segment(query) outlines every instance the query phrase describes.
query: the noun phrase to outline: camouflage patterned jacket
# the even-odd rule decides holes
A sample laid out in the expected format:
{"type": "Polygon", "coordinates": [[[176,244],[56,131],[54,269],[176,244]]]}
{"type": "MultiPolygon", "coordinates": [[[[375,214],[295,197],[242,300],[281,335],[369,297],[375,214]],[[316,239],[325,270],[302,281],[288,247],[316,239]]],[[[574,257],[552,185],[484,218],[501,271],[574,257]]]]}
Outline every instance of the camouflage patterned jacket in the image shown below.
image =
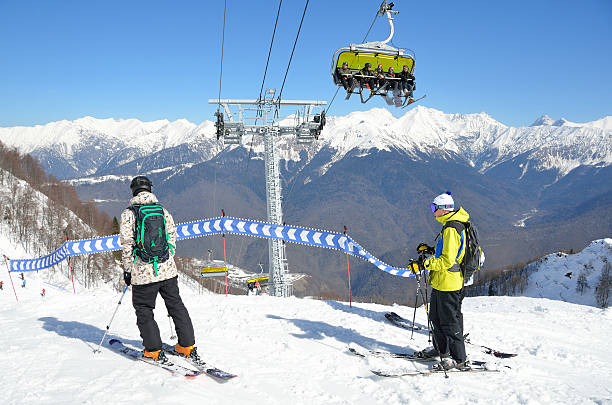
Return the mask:
{"type": "MultiPolygon", "coordinates": [[[[133,285],[142,285],[165,280],[172,278],[178,275],[177,269],[174,259],[174,251],[170,250],[170,258],[165,262],[157,264],[157,276],[154,275],[154,265],[143,262],[140,258],[136,257],[136,262],[132,254],[133,248],[135,244],[135,214],[129,209],[125,209],[121,215],[120,232],[120,242],[122,246],[122,259],[124,270],[131,273],[131,280],[133,285]]],[[[164,207],[164,212],[169,239],[169,243],[176,247],[177,234],[174,219],[164,207]]],[[[151,204],[159,201],[154,194],[147,192],[141,192],[130,200],[130,204],[151,204]]]]}

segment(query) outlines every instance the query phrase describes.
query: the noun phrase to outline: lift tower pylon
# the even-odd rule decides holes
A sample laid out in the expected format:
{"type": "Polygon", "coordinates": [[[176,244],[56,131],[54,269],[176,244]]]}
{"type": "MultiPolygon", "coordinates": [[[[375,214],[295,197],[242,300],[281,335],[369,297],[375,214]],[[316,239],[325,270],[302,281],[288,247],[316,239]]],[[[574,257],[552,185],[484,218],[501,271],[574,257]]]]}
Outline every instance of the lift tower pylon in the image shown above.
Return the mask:
{"type": "MultiPolygon", "coordinates": [[[[313,113],[313,108],[325,105],[326,101],[298,100],[282,100],[274,99],[275,89],[267,89],[263,99],[210,99],[208,103],[222,106],[226,116],[220,111],[216,111],[216,133],[217,139],[223,138],[224,144],[240,144],[243,136],[249,134],[253,136],[259,135],[263,136],[264,149],[267,208],[267,222],[283,225],[282,204],[282,189],[280,179],[280,155],[277,145],[278,137],[285,135],[292,135],[296,137],[299,144],[307,144],[317,140],[325,124],[325,110],[318,114],[313,113]],[[283,126],[279,123],[282,118],[281,111],[285,114],[289,112],[283,121],[283,126]]],[[[292,296],[292,285],[288,278],[289,272],[284,243],[276,239],[269,239],[269,287],[270,295],[283,297],[292,296]]]]}

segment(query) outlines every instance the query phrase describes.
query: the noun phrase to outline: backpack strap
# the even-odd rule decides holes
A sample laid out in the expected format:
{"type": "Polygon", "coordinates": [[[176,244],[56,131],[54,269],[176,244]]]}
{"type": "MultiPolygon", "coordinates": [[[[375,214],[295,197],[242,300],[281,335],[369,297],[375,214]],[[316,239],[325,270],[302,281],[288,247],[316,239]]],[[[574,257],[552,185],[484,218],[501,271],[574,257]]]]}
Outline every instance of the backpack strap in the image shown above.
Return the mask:
{"type": "Polygon", "coordinates": [[[456,230],[461,239],[461,244],[458,250],[457,257],[458,258],[463,250],[465,245],[465,237],[462,237],[462,231],[466,230],[467,226],[467,224],[457,220],[450,220],[452,221],[447,221],[445,225],[443,226],[442,233],[443,233],[445,229],[450,227],[456,230]]]}
{"type": "Polygon", "coordinates": [[[126,208],[129,210],[133,213],[134,217],[134,227],[133,231],[134,237],[134,241],[135,245],[132,248],[132,252],[133,262],[135,262],[137,257],[136,253],[138,249],[136,245],[137,241],[137,231],[138,223],[137,225],[138,218],[138,214],[140,205],[131,205],[126,208]]]}

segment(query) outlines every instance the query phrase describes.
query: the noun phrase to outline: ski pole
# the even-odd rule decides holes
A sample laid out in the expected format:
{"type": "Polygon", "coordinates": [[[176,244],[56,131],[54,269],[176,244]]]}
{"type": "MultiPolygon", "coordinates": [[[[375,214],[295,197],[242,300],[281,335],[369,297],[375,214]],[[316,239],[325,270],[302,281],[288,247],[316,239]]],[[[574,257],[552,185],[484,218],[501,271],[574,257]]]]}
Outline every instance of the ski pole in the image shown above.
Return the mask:
{"type": "Polygon", "coordinates": [[[109,332],[110,326],[115,316],[124,296],[126,292],[130,285],[126,285],[125,289],[124,289],[117,306],[107,326],[106,325],[106,330],[99,344],[98,348],[94,350],[94,353],[99,352],[100,352],[100,348],[108,332],[109,332]]]}
{"type": "MultiPolygon", "coordinates": [[[[422,288],[420,284],[420,276],[417,274],[415,274],[415,277],[417,277],[417,282],[419,286],[419,290],[421,294],[421,297],[424,301],[424,305],[427,315],[427,322],[430,335],[431,336],[433,328],[433,325],[431,321],[429,312],[426,304],[425,297],[423,293],[422,288]]],[[[433,345],[436,351],[441,355],[440,351],[436,342],[435,335],[432,340],[433,341],[433,345]]],[[[445,378],[449,378],[447,371],[443,366],[442,368],[444,372],[445,378]]]]}
{"type": "Polygon", "coordinates": [[[412,325],[411,332],[411,340],[413,340],[413,337],[415,322],[416,313],[418,301],[418,296],[419,282],[417,279],[417,290],[415,294],[415,301],[414,308],[412,325]]]}
{"type": "Polygon", "coordinates": [[[172,323],[172,319],[170,314],[168,314],[169,323],[170,325],[171,335],[170,339],[176,339],[177,337],[174,332],[174,329],[172,323]]]}

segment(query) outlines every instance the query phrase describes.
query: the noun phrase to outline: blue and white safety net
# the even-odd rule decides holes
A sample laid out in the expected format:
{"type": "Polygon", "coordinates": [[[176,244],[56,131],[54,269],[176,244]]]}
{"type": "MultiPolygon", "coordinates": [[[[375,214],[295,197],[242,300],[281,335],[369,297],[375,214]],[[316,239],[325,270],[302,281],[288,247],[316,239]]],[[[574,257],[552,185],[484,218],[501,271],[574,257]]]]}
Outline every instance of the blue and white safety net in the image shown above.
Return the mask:
{"type": "MultiPolygon", "coordinates": [[[[312,246],[339,250],[367,261],[371,263],[379,269],[393,275],[404,277],[413,277],[409,269],[393,267],[383,262],[369,253],[346,234],[295,226],[279,225],[258,221],[228,217],[219,217],[210,219],[178,224],[176,227],[178,240],[225,233],[280,240],[312,246]]],[[[57,250],[49,255],[38,259],[26,259],[10,260],[9,269],[15,272],[41,270],[57,264],[70,256],[112,251],[121,249],[119,234],[105,237],[83,240],[67,241],[57,250]]]]}

